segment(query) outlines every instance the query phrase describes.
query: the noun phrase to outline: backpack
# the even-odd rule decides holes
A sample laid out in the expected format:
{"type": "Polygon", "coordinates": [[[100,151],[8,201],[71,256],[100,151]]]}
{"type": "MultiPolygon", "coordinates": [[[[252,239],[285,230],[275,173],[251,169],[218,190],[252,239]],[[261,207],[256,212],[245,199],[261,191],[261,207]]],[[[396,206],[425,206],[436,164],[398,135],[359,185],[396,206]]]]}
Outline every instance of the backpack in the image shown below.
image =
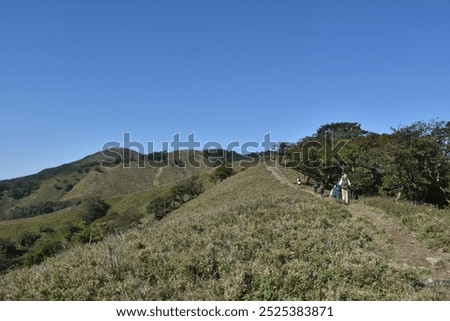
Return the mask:
{"type": "Polygon", "coordinates": [[[349,186],[349,183],[347,178],[342,178],[342,181],[341,186],[343,190],[347,190],[349,186]]]}

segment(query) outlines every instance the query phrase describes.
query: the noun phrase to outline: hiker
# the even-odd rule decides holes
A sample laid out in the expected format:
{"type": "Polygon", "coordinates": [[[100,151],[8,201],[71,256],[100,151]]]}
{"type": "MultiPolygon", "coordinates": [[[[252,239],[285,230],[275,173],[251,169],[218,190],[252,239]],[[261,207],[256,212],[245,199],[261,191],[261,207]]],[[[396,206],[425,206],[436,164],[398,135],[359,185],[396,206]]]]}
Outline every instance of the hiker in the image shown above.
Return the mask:
{"type": "Polygon", "coordinates": [[[319,182],[315,182],[313,186],[314,192],[316,195],[318,190],[318,189],[320,186],[321,185],[317,183],[319,182]]]}
{"type": "Polygon", "coordinates": [[[324,186],[325,185],[323,182],[321,186],[320,184],[320,187],[319,192],[322,198],[323,198],[325,189],[324,186]]]}
{"type": "Polygon", "coordinates": [[[347,176],[347,174],[343,174],[343,175],[340,180],[338,185],[341,187],[342,191],[342,199],[347,206],[349,204],[348,191],[349,187],[351,186],[350,181],[347,176]]]}
{"type": "Polygon", "coordinates": [[[332,198],[337,199],[339,195],[339,190],[337,185],[334,185],[330,192],[330,198],[332,198]]]}
{"type": "Polygon", "coordinates": [[[302,183],[300,179],[301,178],[297,178],[297,182],[296,183],[299,189],[300,187],[301,189],[301,185],[302,183]]]}

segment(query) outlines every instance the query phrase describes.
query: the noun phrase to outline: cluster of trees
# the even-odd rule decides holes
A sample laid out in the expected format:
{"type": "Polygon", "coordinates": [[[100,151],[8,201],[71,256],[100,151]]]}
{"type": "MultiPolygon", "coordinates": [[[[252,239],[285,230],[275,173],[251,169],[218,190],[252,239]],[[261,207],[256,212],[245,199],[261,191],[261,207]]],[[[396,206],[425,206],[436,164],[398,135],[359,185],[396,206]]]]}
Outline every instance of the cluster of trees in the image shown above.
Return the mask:
{"type": "Polygon", "coordinates": [[[304,138],[291,148],[282,151],[285,155],[286,164],[297,169],[311,179],[329,185],[335,183],[345,171],[350,177],[354,193],[361,195],[373,195],[377,194],[401,198],[420,203],[430,203],[443,207],[448,205],[450,201],[450,145],[450,122],[440,121],[418,122],[411,125],[396,129],[390,134],[381,134],[371,133],[362,129],[360,124],[347,122],[339,123],[333,123],[321,126],[313,136],[304,138]]]}
{"type": "Polygon", "coordinates": [[[110,208],[110,206],[101,199],[96,197],[92,197],[83,201],[77,212],[76,220],[66,221],[62,229],[62,233],[66,241],[74,243],[91,243],[100,241],[104,236],[106,229],[104,224],[92,224],[97,220],[107,215],[110,208]]]}
{"type": "Polygon", "coordinates": [[[83,221],[83,223],[87,225],[100,218],[106,215],[110,207],[110,206],[101,199],[99,198],[93,197],[89,198],[83,202],[78,214],[79,218],[83,221]]]}
{"type": "Polygon", "coordinates": [[[0,238],[0,273],[3,271],[15,266],[19,265],[18,258],[20,257],[21,253],[21,252],[12,241],[6,239],[0,238]]]}
{"type": "Polygon", "coordinates": [[[17,207],[5,212],[0,214],[0,220],[11,220],[30,217],[46,214],[52,213],[59,210],[66,208],[74,204],[68,201],[45,201],[39,203],[24,207],[17,207]]]}
{"type": "MultiPolygon", "coordinates": [[[[147,212],[158,220],[162,219],[169,213],[182,206],[189,201],[201,194],[205,189],[198,175],[194,175],[194,176],[179,182],[170,188],[161,191],[158,196],[154,197],[149,203],[147,207],[147,212]]],[[[222,181],[234,174],[232,167],[226,166],[226,162],[222,162],[220,166],[217,166],[213,173],[211,174],[210,179],[215,183],[218,181],[222,181]]]]}
{"type": "Polygon", "coordinates": [[[47,227],[42,227],[39,231],[43,233],[28,232],[24,232],[20,239],[20,244],[25,253],[23,260],[24,265],[29,266],[39,264],[47,258],[63,251],[65,247],[64,243],[89,243],[101,240],[104,237],[99,229],[91,225],[94,221],[106,215],[110,206],[99,198],[89,198],[82,202],[78,210],[75,220],[66,222],[60,231],[64,237],[64,242],[60,240],[52,238],[46,238],[41,242],[37,243],[42,237],[42,235],[55,233],[54,229],[47,227]]]}
{"type": "Polygon", "coordinates": [[[169,189],[163,191],[157,196],[151,200],[147,207],[147,211],[150,215],[154,215],[155,218],[159,220],[163,219],[167,214],[183,205],[187,202],[191,200],[201,194],[204,190],[203,184],[200,180],[199,176],[193,176],[177,183],[169,189]]]}
{"type": "Polygon", "coordinates": [[[32,180],[11,180],[5,181],[0,182],[0,196],[6,193],[5,195],[10,197],[16,200],[19,200],[29,195],[35,191],[39,188],[39,182],[32,180]]]}
{"type": "Polygon", "coordinates": [[[110,206],[100,198],[92,197],[81,201],[75,210],[76,215],[64,222],[53,227],[49,226],[42,226],[37,230],[27,230],[20,233],[17,238],[13,240],[3,239],[0,236],[0,273],[8,269],[23,265],[28,266],[39,264],[47,258],[63,251],[74,244],[78,244],[82,243],[89,244],[97,242],[101,240],[106,236],[112,233],[123,231],[139,223],[144,214],[134,210],[128,210],[119,213],[110,211],[110,206]]]}

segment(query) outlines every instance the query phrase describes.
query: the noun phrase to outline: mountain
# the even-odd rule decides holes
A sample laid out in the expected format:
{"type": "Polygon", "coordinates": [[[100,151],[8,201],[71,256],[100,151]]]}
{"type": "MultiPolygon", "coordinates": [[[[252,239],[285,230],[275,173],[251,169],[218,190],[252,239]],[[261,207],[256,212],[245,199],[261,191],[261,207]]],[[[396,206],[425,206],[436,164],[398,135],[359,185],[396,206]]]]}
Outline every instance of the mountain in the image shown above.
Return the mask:
{"type": "Polygon", "coordinates": [[[84,198],[94,195],[101,198],[110,198],[115,196],[124,195],[152,188],[156,186],[169,184],[173,182],[211,169],[215,165],[214,161],[229,160],[240,160],[244,157],[234,152],[220,151],[214,153],[202,151],[181,151],[177,153],[157,153],[149,155],[143,155],[128,149],[113,149],[108,151],[95,153],[80,160],[54,168],[44,170],[37,174],[15,179],[0,181],[0,221],[29,217],[51,213],[77,204],[84,198]],[[157,168],[149,165],[149,159],[157,164],[163,167],[157,168]]]}
{"type": "MultiPolygon", "coordinates": [[[[424,250],[422,243],[432,239],[431,234],[414,239],[414,252],[408,239],[413,237],[409,228],[390,214],[358,203],[347,206],[318,197],[306,186],[300,191],[293,183],[298,173],[292,170],[261,164],[237,173],[224,181],[209,185],[205,192],[159,220],[146,216],[135,227],[120,233],[112,233],[105,239],[96,243],[75,246],[37,266],[14,270],[0,277],[0,299],[5,300],[421,300],[441,300],[448,298],[444,288],[424,286],[423,279],[445,275],[447,264],[433,266],[414,260],[422,255],[438,255],[439,251],[424,250]],[[403,231],[402,242],[398,242],[394,231],[403,231]],[[373,219],[388,223],[382,228],[373,219]]],[[[133,194],[123,196],[111,203],[113,207],[121,203],[134,204],[143,195],[133,194]]],[[[405,205],[411,221],[420,217],[423,207],[415,208],[405,205]]],[[[429,221],[442,215],[438,209],[427,210],[429,221]]],[[[400,208],[391,204],[388,208],[400,208]]]]}
{"type": "MultiPolygon", "coordinates": [[[[147,206],[151,200],[171,192],[172,187],[178,184],[189,184],[188,179],[198,178],[200,187],[205,190],[214,183],[210,179],[210,174],[218,163],[246,158],[233,152],[221,151],[214,152],[185,150],[171,153],[161,152],[148,155],[143,155],[127,149],[114,149],[88,156],[81,160],[43,171],[34,175],[0,182],[0,272],[19,266],[38,264],[47,257],[80,243],[90,243],[99,241],[110,233],[124,230],[137,224],[147,213],[147,206]]],[[[177,192],[178,201],[190,196],[181,190],[177,192]]]]}
{"type": "Polygon", "coordinates": [[[245,155],[222,151],[199,151],[161,152],[145,155],[126,149],[114,149],[29,176],[0,182],[0,299],[9,300],[355,300],[450,300],[450,210],[448,206],[450,201],[449,123],[435,122],[428,124],[420,122],[387,134],[381,135],[360,130],[356,123],[338,123],[323,127],[315,135],[288,146],[282,146],[273,154],[264,153],[245,155]],[[330,188],[340,180],[343,171],[348,174],[352,198],[349,206],[328,197],[330,188]],[[329,139],[329,128],[343,130],[344,143],[329,139]],[[312,190],[319,183],[324,190],[321,197],[312,190]],[[298,177],[303,183],[300,188],[294,183],[298,177]],[[357,128],[349,135],[345,134],[348,128],[357,128]],[[251,155],[258,161],[249,162],[251,155]]]}

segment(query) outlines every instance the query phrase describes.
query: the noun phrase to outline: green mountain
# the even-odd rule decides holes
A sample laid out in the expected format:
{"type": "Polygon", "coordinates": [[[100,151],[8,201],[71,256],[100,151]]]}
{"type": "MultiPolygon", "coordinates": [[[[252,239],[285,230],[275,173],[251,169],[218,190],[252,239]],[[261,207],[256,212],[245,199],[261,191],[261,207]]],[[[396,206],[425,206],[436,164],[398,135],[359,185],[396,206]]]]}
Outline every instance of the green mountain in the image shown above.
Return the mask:
{"type": "Polygon", "coordinates": [[[149,202],[160,194],[166,194],[172,186],[191,177],[198,177],[206,189],[211,183],[209,176],[216,162],[243,158],[237,154],[224,151],[221,159],[217,154],[198,151],[182,151],[175,153],[157,153],[157,155],[142,155],[130,150],[118,149],[103,153],[99,152],[76,162],[45,170],[34,175],[0,182],[0,272],[17,266],[37,264],[46,258],[78,243],[92,243],[102,239],[111,232],[124,230],[135,224],[148,213],[146,209],[149,202]],[[109,210],[103,213],[94,213],[96,208],[108,206],[109,210]],[[155,168],[148,165],[153,160],[165,166],[155,168]]]}
{"type": "Polygon", "coordinates": [[[245,167],[238,162],[249,158],[232,152],[190,151],[144,155],[125,149],[110,150],[108,154],[98,153],[78,161],[29,176],[0,182],[0,299],[9,300],[444,300],[450,299],[450,188],[450,164],[449,160],[450,122],[418,123],[381,135],[362,130],[358,123],[335,123],[322,126],[313,136],[304,138],[296,144],[281,144],[275,154],[263,153],[252,155],[261,162],[245,167]],[[352,198],[349,206],[329,197],[331,188],[344,173],[348,174],[352,198]],[[312,189],[319,183],[323,189],[321,195],[312,189]],[[347,143],[333,141],[330,132],[347,143]],[[303,182],[300,189],[295,183],[298,178],[303,182]]]}
{"type": "MultiPolygon", "coordinates": [[[[47,214],[76,205],[84,198],[92,196],[107,198],[133,193],[171,183],[211,169],[214,165],[213,158],[217,161],[224,158],[198,151],[181,151],[177,153],[155,153],[159,155],[142,155],[134,151],[126,149],[119,149],[96,153],[76,162],[45,170],[37,174],[15,179],[0,181],[0,220],[10,220],[47,214]],[[149,165],[149,158],[158,163],[167,164],[161,168],[156,168],[149,165]]],[[[236,153],[225,152],[225,158],[238,160],[244,157],[236,153]]]]}
{"type": "MultiPolygon", "coordinates": [[[[389,226],[395,223],[395,229],[405,232],[403,238],[411,237],[411,230],[390,214],[359,203],[346,206],[315,195],[308,186],[298,189],[293,183],[298,173],[290,169],[262,164],[240,172],[221,182],[209,185],[206,191],[159,221],[147,216],[135,227],[125,232],[113,233],[101,242],[75,246],[37,266],[14,270],[0,277],[0,299],[7,300],[390,300],[447,299],[446,287],[427,287],[422,279],[442,277],[448,267],[442,249],[433,252],[424,245],[431,236],[415,239],[414,248],[410,248],[411,242],[399,243],[389,226]],[[414,249],[425,255],[440,255],[441,263],[434,266],[425,262],[416,262],[414,249]],[[372,214],[390,224],[383,226],[374,224],[372,214]],[[396,256],[399,250],[414,256],[396,256]]],[[[139,197],[133,194],[114,200],[119,203],[135,204],[139,197]]],[[[430,220],[437,219],[439,210],[428,211],[430,220]]],[[[408,207],[405,211],[411,214],[418,211],[408,207]]]]}

